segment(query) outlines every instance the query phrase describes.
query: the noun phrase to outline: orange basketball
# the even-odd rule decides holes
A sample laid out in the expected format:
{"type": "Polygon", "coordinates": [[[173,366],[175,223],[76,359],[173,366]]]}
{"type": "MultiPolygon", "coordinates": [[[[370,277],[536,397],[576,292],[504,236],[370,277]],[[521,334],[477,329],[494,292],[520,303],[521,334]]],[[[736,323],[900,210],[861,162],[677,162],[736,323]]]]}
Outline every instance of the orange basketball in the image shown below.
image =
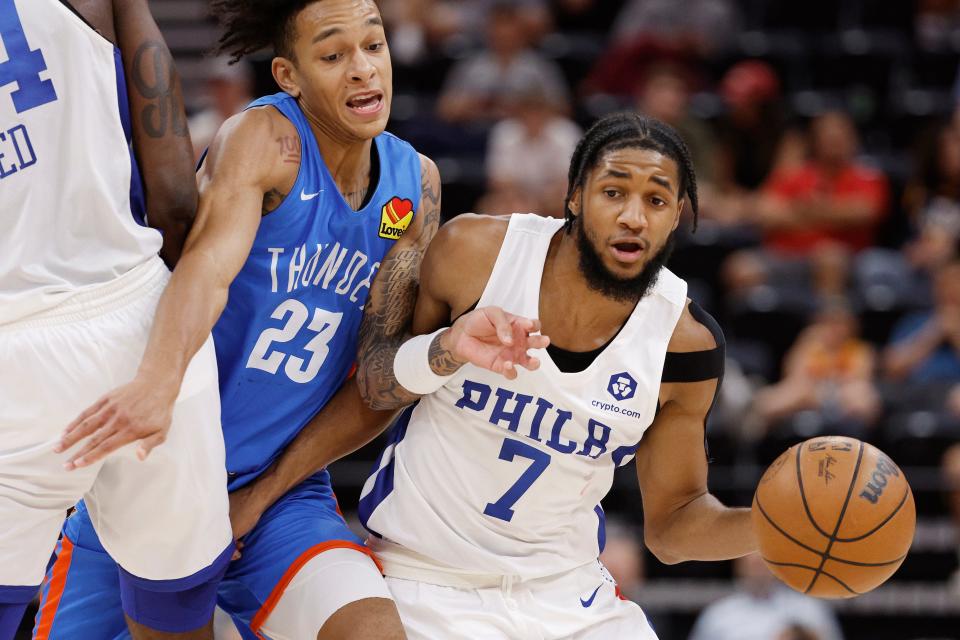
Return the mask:
{"type": "Polygon", "coordinates": [[[763,475],[754,496],[752,518],[762,557],[775,575],[795,590],[824,598],[847,598],[868,592],[886,581],[903,562],[913,539],[916,515],[912,493],[903,473],[888,457],[875,447],[852,438],[823,436],[795,445],[776,459],[763,475]]]}

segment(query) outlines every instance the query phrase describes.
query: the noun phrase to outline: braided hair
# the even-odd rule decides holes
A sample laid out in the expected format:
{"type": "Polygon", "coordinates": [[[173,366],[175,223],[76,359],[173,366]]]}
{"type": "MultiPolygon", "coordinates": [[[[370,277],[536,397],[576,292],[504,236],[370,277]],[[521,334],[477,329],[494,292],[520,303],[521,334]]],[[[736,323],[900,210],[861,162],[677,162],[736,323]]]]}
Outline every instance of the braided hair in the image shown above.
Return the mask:
{"type": "Polygon", "coordinates": [[[662,121],[632,112],[620,112],[605,116],[590,127],[577,146],[571,160],[568,181],[568,189],[565,200],[565,230],[572,231],[575,218],[570,208],[570,202],[576,190],[584,187],[587,175],[595,168],[604,154],[617,150],[628,148],[646,149],[658,152],[674,160],[678,166],[680,177],[679,192],[681,197],[687,196],[694,215],[694,231],[697,227],[698,215],[698,201],[696,177],[688,148],[676,130],[662,121]]]}
{"type": "Polygon", "coordinates": [[[292,43],[295,37],[294,20],[302,9],[316,0],[211,0],[210,13],[215,17],[224,29],[216,47],[216,54],[226,53],[232,56],[232,62],[238,61],[242,56],[262,50],[271,48],[275,54],[293,60],[292,43]]]}

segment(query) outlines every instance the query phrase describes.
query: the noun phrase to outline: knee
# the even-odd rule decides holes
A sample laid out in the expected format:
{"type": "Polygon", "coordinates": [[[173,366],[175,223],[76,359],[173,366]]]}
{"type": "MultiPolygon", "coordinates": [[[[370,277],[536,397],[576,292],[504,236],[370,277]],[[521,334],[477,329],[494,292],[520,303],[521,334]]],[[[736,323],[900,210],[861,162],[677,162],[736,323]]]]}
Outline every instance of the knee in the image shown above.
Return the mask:
{"type": "Polygon", "coordinates": [[[407,640],[395,603],[391,600],[384,598],[366,598],[346,605],[334,613],[323,626],[317,636],[317,640],[407,640]]]}

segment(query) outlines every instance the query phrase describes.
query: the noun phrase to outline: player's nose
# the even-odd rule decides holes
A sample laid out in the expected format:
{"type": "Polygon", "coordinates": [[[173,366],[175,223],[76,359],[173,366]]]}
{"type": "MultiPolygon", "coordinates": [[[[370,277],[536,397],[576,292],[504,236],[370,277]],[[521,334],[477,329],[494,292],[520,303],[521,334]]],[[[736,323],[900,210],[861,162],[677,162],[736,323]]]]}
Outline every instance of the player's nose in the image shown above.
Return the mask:
{"type": "Polygon", "coordinates": [[[376,73],[376,68],[369,59],[366,51],[361,49],[351,59],[351,65],[349,69],[350,76],[352,81],[361,83],[370,81],[376,73]]]}
{"type": "Polygon", "coordinates": [[[616,221],[622,226],[633,231],[644,230],[648,224],[646,212],[641,199],[637,198],[628,198],[616,221]]]}

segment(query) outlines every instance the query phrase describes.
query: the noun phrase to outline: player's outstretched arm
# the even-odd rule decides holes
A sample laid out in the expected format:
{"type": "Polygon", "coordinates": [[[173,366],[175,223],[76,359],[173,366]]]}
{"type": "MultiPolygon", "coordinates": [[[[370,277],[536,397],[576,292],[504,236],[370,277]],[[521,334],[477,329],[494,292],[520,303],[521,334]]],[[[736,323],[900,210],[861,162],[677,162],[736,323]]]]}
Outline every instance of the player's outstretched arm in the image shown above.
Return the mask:
{"type": "Polygon", "coordinates": [[[247,259],[260,222],[266,194],[291,185],[295,178],[286,175],[294,165],[286,163],[282,148],[274,142],[282,134],[276,129],[288,122],[260,108],[233,117],[220,129],[198,178],[200,185],[200,200],[197,218],[188,238],[184,252],[159,303],[145,354],[133,381],[110,392],[78,416],[65,431],[57,450],[63,452],[88,437],[83,447],[70,455],[67,468],[86,466],[129,442],[140,441],[138,455],[142,458],[165,439],[180,386],[189,362],[207,339],[226,303],[229,286],[247,259]]]}
{"type": "Polygon", "coordinates": [[[362,395],[371,408],[382,410],[396,409],[409,404],[430,390],[432,380],[451,375],[468,362],[512,378],[516,377],[516,365],[535,370],[540,362],[528,354],[528,349],[544,348],[548,343],[547,337],[530,335],[540,330],[539,320],[518,317],[494,306],[468,310],[479,299],[496,259],[506,228],[506,219],[463,214],[443,227],[425,251],[419,270],[419,287],[407,292],[409,296],[401,299],[392,294],[391,282],[398,280],[398,265],[385,262],[374,283],[361,328],[357,381],[362,395]],[[429,379],[423,387],[410,383],[418,369],[429,379]],[[401,373],[395,366],[396,362],[409,364],[401,373]],[[451,316],[459,316],[452,324],[451,316]]]}
{"type": "Polygon", "coordinates": [[[116,35],[125,71],[135,153],[139,163],[144,183],[148,224],[163,233],[162,257],[172,267],[179,258],[197,207],[197,191],[194,177],[194,160],[179,78],[172,58],[145,0],[114,0],[113,6],[116,35]]]}
{"type": "MultiPolygon", "coordinates": [[[[645,544],[660,561],[669,564],[690,560],[724,560],[742,556],[756,550],[757,545],[750,518],[750,508],[728,508],[710,493],[707,485],[708,467],[704,444],[705,423],[718,389],[719,379],[664,384],[661,394],[661,408],[637,449],[636,464],[643,505],[645,544]]],[[[691,318],[689,311],[685,311],[670,344],[670,352],[710,351],[717,346],[717,342],[706,328],[691,318]]]]}

